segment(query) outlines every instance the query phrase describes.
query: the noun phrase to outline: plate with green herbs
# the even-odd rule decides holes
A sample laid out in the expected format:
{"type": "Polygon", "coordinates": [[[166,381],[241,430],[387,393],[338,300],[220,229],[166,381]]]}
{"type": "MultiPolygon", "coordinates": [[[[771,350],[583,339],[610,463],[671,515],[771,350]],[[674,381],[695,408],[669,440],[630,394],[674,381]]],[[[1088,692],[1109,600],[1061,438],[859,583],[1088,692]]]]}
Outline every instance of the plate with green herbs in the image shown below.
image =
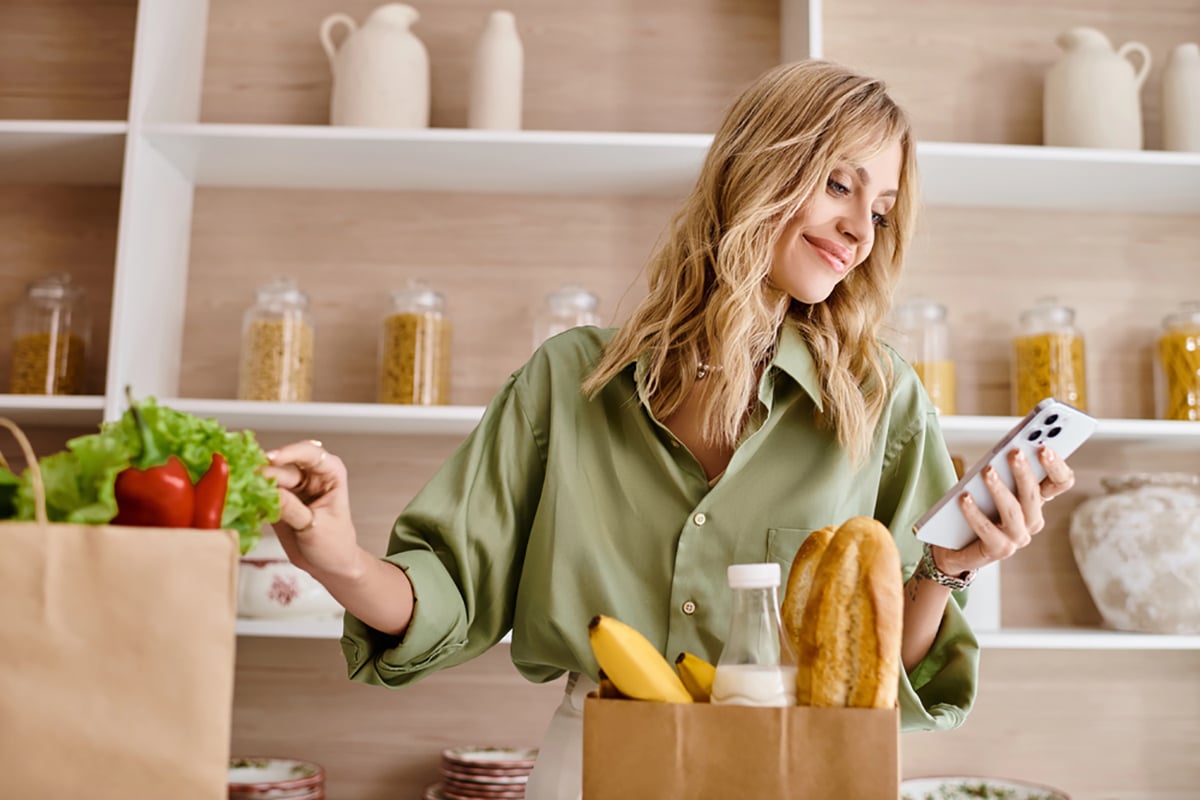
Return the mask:
{"type": "Polygon", "coordinates": [[[901,785],[902,800],[1069,800],[1069,796],[1060,790],[1026,782],[1007,779],[975,777],[924,777],[906,780],[901,785]]]}

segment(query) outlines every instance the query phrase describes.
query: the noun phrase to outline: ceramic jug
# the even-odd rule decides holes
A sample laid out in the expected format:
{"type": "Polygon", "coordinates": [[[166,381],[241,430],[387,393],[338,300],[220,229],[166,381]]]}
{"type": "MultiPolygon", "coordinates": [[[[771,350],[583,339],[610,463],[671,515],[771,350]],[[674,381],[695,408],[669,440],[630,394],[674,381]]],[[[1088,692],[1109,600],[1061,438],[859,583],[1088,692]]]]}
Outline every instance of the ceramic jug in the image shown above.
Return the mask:
{"type": "Polygon", "coordinates": [[[1060,34],[1056,41],[1063,53],[1046,75],[1044,97],[1044,145],[1059,146],[1128,149],[1141,149],[1143,144],[1140,92],[1151,64],[1150,52],[1142,43],[1131,41],[1114,50],[1106,36],[1097,29],[1078,27],[1060,34]],[[1141,65],[1136,69],[1127,56],[1132,52],[1141,56],[1141,65]]]}
{"type": "Polygon", "coordinates": [[[333,80],[329,120],[335,125],[402,128],[425,128],[429,126],[430,100],[428,54],[423,44],[409,29],[420,18],[415,8],[399,3],[389,3],[376,8],[361,27],[348,15],[336,12],[325,19],[320,26],[320,40],[330,62],[333,80]],[[347,27],[349,34],[339,47],[333,43],[333,33],[338,26],[347,27]]]}
{"type": "Polygon", "coordinates": [[[492,11],[476,44],[469,89],[468,127],[499,130],[519,130],[521,126],[523,71],[523,46],[516,27],[514,15],[508,11],[492,11]]]}
{"type": "Polygon", "coordinates": [[[1170,55],[1163,73],[1162,86],[1163,126],[1164,150],[1175,151],[1200,152],[1200,45],[1193,43],[1177,45],[1170,55]]]}

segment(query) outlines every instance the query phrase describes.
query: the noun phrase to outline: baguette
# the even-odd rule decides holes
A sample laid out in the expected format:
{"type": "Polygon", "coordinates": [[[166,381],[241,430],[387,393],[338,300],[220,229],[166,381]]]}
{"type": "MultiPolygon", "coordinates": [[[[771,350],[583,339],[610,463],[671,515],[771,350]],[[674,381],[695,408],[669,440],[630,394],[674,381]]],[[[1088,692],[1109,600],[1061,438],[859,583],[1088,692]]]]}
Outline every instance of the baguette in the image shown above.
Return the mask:
{"type": "Polygon", "coordinates": [[[799,636],[797,686],[798,703],[804,696],[812,706],[831,707],[894,708],[897,700],[903,609],[900,557],[889,530],[879,522],[865,517],[854,517],[843,524],[832,537],[817,568],[804,609],[799,636]]]}
{"type": "MultiPolygon", "coordinates": [[[[795,655],[799,658],[801,632],[804,626],[804,614],[817,568],[835,531],[835,526],[828,526],[811,533],[802,543],[793,560],[788,578],[781,610],[781,619],[785,634],[795,655]]],[[[797,680],[797,704],[810,705],[810,684],[803,685],[797,680]]]]}

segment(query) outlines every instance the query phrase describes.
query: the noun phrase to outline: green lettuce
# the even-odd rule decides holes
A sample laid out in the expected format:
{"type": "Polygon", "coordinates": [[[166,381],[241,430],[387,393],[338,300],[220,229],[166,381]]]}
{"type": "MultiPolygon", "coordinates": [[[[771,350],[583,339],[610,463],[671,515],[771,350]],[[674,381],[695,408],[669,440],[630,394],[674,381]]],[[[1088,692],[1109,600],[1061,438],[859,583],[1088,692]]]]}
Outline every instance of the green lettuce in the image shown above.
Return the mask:
{"type": "MultiPolygon", "coordinates": [[[[269,462],[251,431],[229,433],[215,419],[204,419],[160,405],[152,397],[136,404],[159,453],[177,456],[186,467],[194,484],[208,469],[213,453],[220,452],[230,465],[229,484],[221,526],[238,532],[242,554],[247,553],[260,538],[262,525],[279,520],[279,499],[274,483],[258,471],[269,462]]],[[[47,515],[50,521],[83,524],[106,524],[118,514],[114,489],[116,476],[143,452],[142,439],[131,411],[127,411],[119,420],[102,424],[99,433],[73,438],[66,443],[67,450],[39,459],[46,492],[47,515]]],[[[0,519],[32,520],[34,516],[34,495],[28,469],[19,478],[0,467],[0,519]]]]}

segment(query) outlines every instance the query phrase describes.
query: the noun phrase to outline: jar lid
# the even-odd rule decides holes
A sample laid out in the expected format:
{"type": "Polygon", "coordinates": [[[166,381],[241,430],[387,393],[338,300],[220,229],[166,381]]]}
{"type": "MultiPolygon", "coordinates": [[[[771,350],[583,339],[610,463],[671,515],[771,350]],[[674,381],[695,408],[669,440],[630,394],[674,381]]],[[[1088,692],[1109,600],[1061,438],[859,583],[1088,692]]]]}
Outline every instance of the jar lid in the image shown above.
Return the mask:
{"type": "Polygon", "coordinates": [[[1178,311],[1168,315],[1163,320],[1163,326],[1168,328],[1183,327],[1200,327],[1200,301],[1182,302],[1178,311]]]}
{"type": "Polygon", "coordinates": [[[66,273],[53,273],[27,284],[27,295],[32,299],[43,301],[74,300],[80,298],[84,293],[82,288],[74,285],[71,276],[66,273]]]}
{"type": "Polygon", "coordinates": [[[781,566],[775,562],[764,563],[734,564],[727,567],[727,577],[730,588],[738,589],[779,587],[781,580],[781,566]]]}
{"type": "Polygon", "coordinates": [[[580,286],[572,284],[568,284],[546,296],[546,304],[556,314],[567,314],[577,312],[594,312],[598,306],[598,297],[580,286]]]}
{"type": "Polygon", "coordinates": [[[306,309],[309,304],[309,296],[299,288],[293,279],[285,277],[277,277],[270,282],[260,287],[256,292],[257,301],[260,305],[274,309],[293,308],[306,309]]]}
{"type": "Polygon", "coordinates": [[[394,305],[398,307],[414,307],[431,310],[441,310],[444,305],[444,296],[431,288],[428,284],[419,280],[409,280],[403,288],[394,290],[391,294],[394,305]]]}
{"type": "Polygon", "coordinates": [[[1074,310],[1060,303],[1056,297],[1050,296],[1037,299],[1034,306],[1021,312],[1019,319],[1022,325],[1032,325],[1039,324],[1055,326],[1069,326],[1073,324],[1075,316],[1074,310]]]}
{"type": "Polygon", "coordinates": [[[892,312],[896,325],[904,329],[914,329],[930,323],[944,323],[947,317],[947,310],[945,306],[923,296],[918,296],[895,306],[892,312]]]}

